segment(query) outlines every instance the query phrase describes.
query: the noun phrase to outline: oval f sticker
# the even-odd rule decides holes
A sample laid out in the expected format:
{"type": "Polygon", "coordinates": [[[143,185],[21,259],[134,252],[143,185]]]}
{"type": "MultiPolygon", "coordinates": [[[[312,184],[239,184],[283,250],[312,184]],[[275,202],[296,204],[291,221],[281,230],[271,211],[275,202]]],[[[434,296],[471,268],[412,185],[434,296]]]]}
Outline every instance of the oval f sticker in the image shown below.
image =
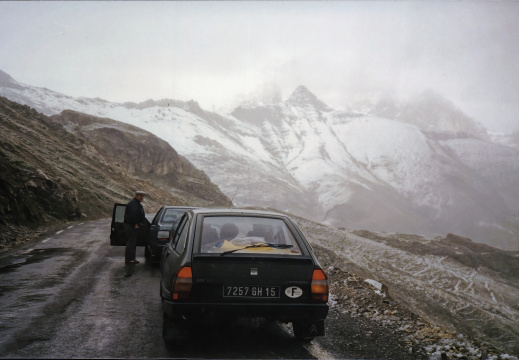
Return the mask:
{"type": "Polygon", "coordinates": [[[296,298],[300,297],[303,293],[302,289],[298,287],[294,286],[292,286],[287,288],[286,287],[285,293],[288,297],[292,298],[296,298]]]}

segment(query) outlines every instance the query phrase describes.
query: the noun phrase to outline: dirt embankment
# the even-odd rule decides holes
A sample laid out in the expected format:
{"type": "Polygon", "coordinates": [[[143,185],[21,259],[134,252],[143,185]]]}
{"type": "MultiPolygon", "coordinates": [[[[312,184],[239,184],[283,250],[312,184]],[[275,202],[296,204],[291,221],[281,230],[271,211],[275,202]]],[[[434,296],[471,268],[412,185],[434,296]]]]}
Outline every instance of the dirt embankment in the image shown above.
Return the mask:
{"type": "Polygon", "coordinates": [[[321,340],[323,345],[338,352],[356,358],[397,359],[466,359],[474,360],[485,359],[517,359],[517,357],[507,355],[494,347],[433,324],[421,318],[391,297],[391,290],[374,281],[370,283],[363,278],[340,268],[345,263],[331,251],[314,244],[313,248],[329,277],[330,283],[330,312],[327,322],[327,336],[321,340]]]}

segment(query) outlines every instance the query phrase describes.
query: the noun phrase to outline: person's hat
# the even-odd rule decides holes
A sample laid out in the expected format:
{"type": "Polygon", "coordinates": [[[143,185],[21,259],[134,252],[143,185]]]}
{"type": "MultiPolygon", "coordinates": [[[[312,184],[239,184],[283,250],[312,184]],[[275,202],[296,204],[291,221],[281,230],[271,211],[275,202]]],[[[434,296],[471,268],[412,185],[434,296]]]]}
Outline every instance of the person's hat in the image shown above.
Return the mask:
{"type": "Polygon", "coordinates": [[[135,191],[135,195],[141,195],[145,196],[147,194],[143,191],[135,191]]]}

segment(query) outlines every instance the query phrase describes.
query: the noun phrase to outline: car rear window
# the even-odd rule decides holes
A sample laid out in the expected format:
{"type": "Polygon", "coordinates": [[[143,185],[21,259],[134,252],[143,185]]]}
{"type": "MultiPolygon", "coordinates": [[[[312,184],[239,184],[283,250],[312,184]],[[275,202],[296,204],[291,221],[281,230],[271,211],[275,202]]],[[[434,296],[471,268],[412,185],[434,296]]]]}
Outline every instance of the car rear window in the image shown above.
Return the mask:
{"type": "Polygon", "coordinates": [[[280,219],[260,217],[236,216],[207,216],[203,218],[200,251],[202,253],[232,253],[239,254],[248,253],[286,255],[301,255],[301,251],[294,237],[284,221],[280,219]]]}
{"type": "Polygon", "coordinates": [[[184,209],[166,209],[164,212],[163,217],[162,215],[161,223],[172,223],[181,218],[183,214],[184,214],[186,210],[184,209]]]}

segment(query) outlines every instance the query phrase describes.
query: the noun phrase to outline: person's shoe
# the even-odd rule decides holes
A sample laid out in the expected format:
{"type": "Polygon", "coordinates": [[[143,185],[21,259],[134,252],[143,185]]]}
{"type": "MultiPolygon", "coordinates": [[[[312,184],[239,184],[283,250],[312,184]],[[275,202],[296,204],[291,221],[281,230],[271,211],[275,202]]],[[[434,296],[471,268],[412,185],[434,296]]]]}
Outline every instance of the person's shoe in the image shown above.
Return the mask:
{"type": "Polygon", "coordinates": [[[140,262],[136,260],[129,260],[131,261],[127,261],[124,263],[129,264],[139,264],[140,262]]]}

